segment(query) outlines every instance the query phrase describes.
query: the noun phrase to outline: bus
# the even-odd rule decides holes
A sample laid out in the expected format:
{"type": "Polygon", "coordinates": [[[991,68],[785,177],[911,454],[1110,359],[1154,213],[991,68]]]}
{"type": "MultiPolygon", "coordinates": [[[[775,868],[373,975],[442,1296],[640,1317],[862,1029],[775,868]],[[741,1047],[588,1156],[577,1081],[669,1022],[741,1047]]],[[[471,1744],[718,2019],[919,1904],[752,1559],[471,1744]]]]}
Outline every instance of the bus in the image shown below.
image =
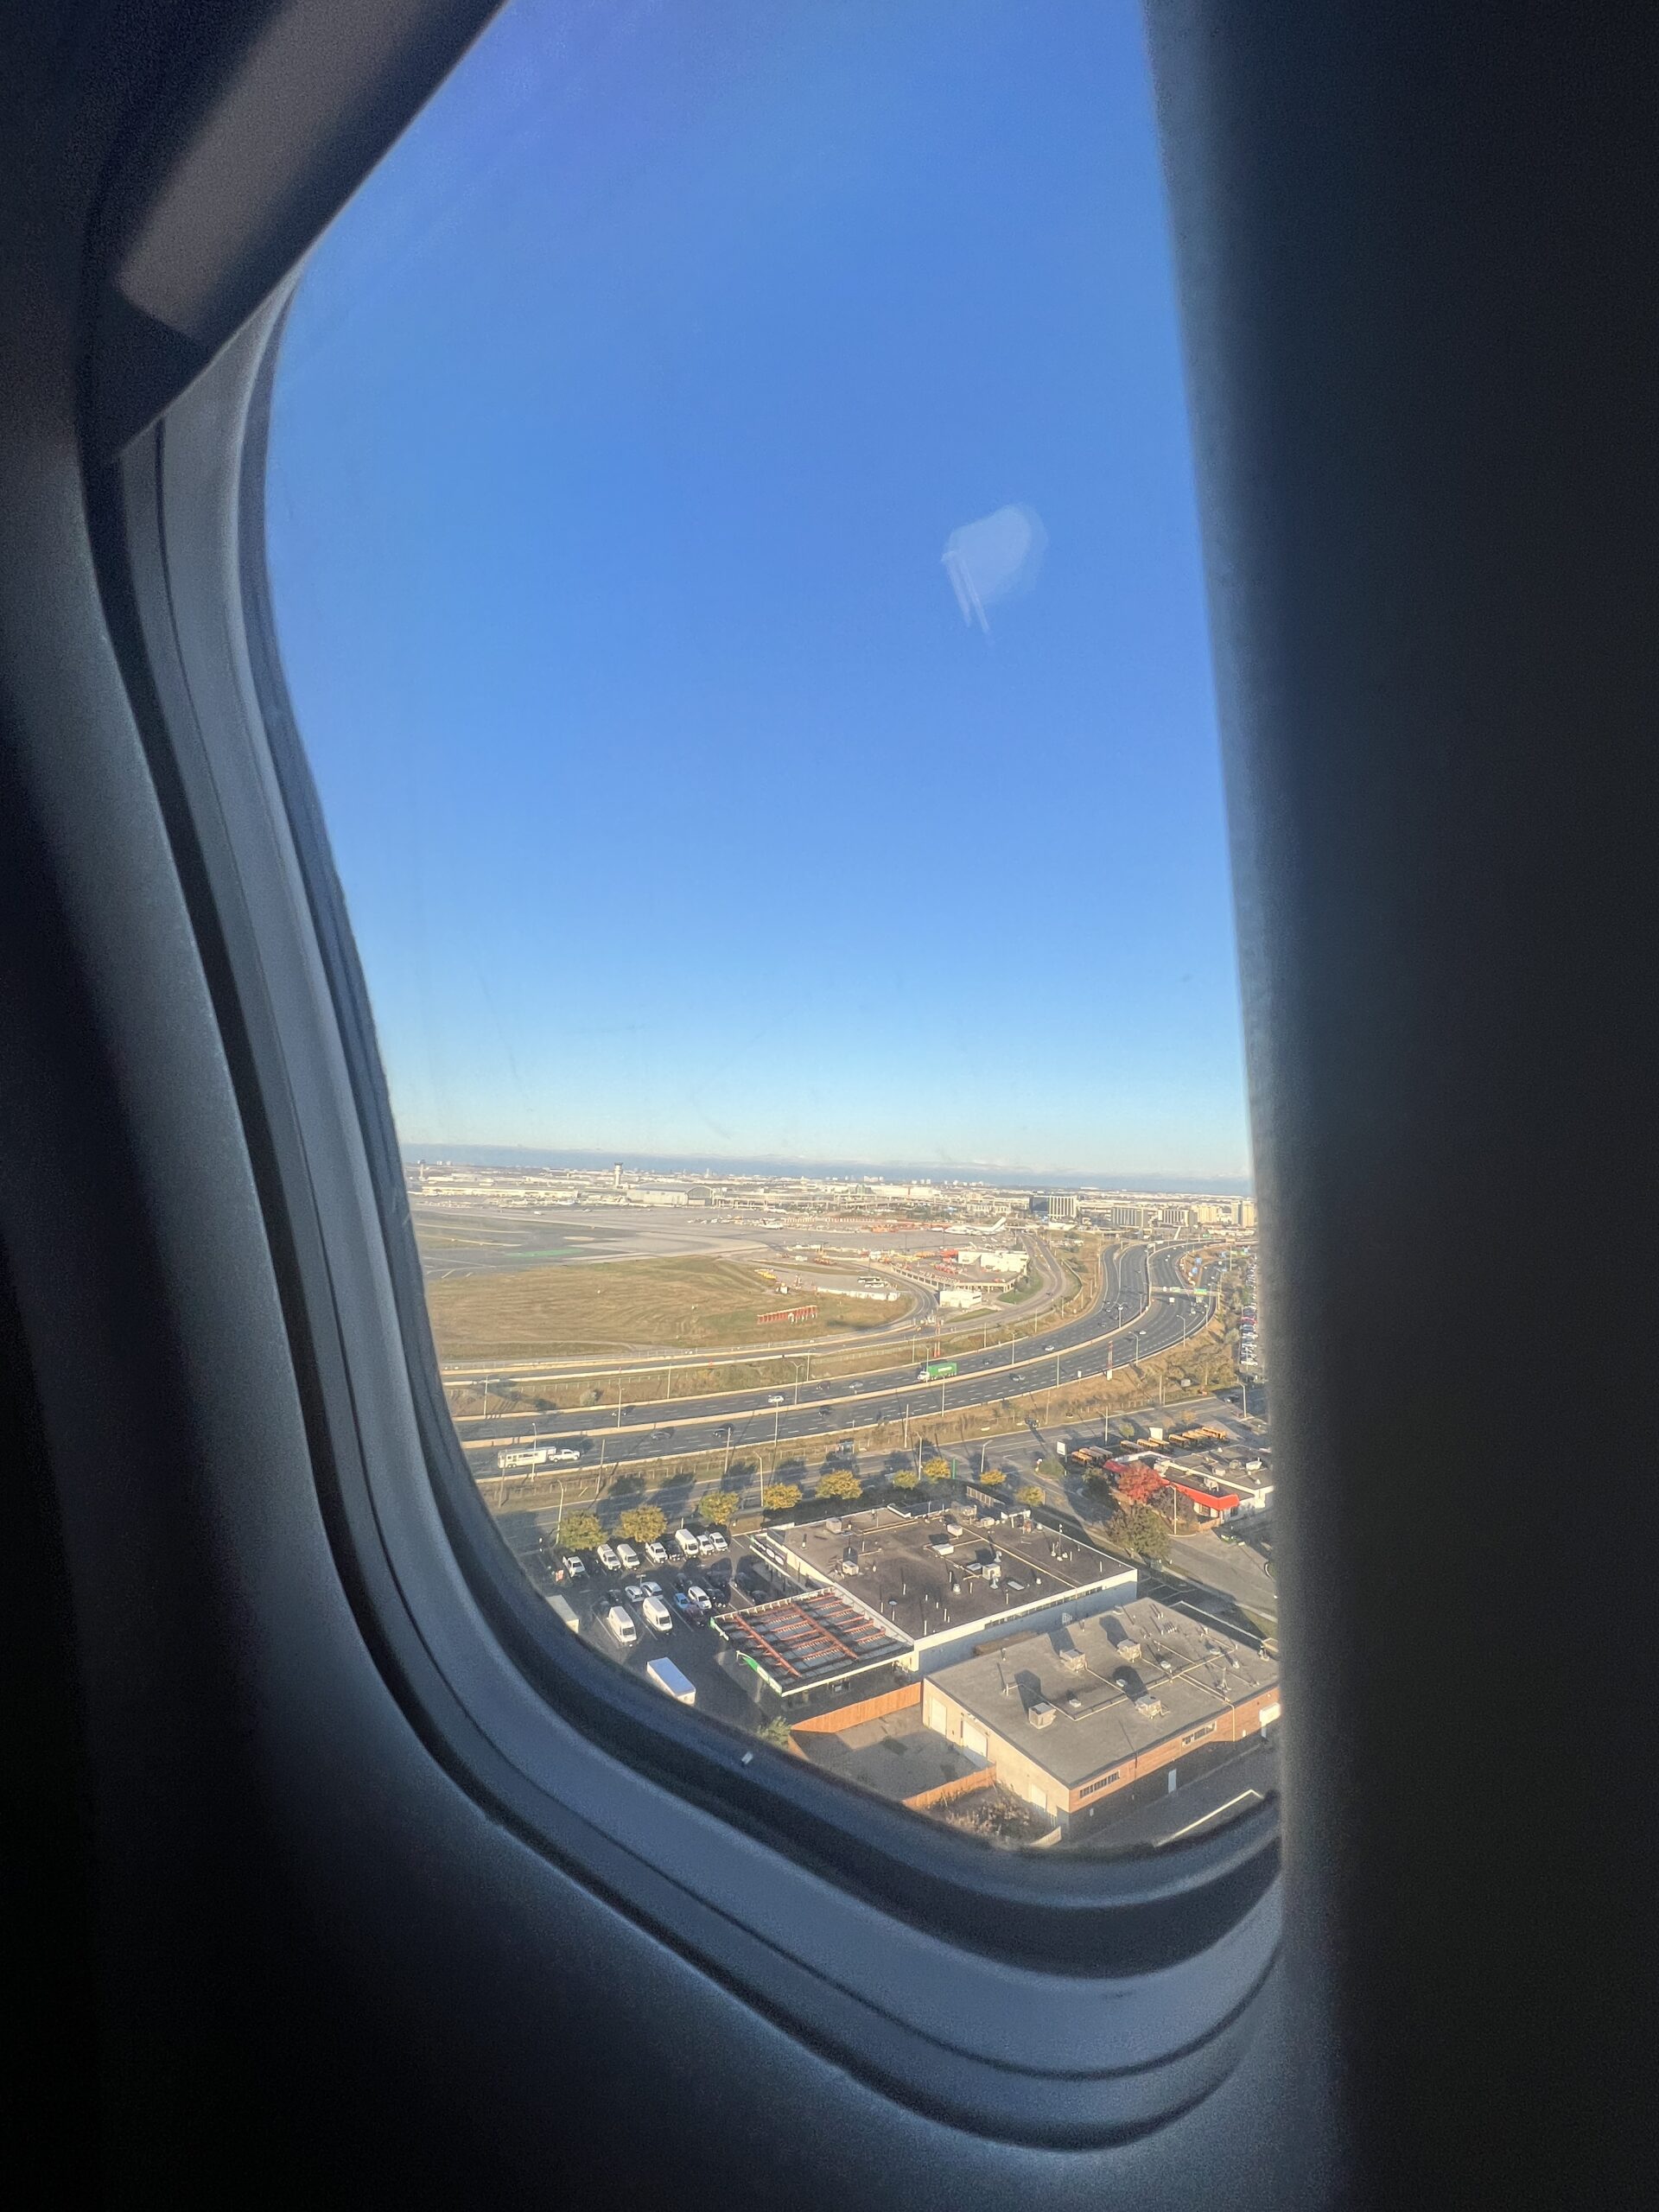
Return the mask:
{"type": "Polygon", "coordinates": [[[939,1381],[956,1376],[958,1372],[958,1363],[955,1360],[938,1360],[925,1363],[919,1369],[918,1380],[925,1382],[939,1381]]]}

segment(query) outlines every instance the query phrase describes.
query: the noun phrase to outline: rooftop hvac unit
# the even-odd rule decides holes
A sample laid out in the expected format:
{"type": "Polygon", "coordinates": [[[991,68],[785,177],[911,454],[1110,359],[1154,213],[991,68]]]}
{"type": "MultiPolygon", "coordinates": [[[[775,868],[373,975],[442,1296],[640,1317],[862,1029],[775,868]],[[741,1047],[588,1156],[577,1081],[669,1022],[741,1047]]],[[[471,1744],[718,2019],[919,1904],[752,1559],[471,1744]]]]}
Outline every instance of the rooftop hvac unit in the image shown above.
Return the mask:
{"type": "Polygon", "coordinates": [[[1134,1703],[1136,1712],[1143,1717],[1150,1719],[1160,1715],[1163,1709],[1160,1700],[1148,1693],[1135,1698],[1134,1703]]]}
{"type": "Polygon", "coordinates": [[[1031,1726],[1036,1729],[1043,1729],[1052,1726],[1056,1717],[1056,1708],[1046,1700],[1039,1700],[1028,1708],[1027,1718],[1031,1726]]]}
{"type": "Polygon", "coordinates": [[[1126,1618],[1120,1612],[1114,1611],[1107,1617],[1108,1636],[1113,1645],[1115,1656],[1122,1661],[1133,1662],[1141,1658],[1142,1647],[1140,1638],[1126,1618]]]}
{"type": "Polygon", "coordinates": [[[1086,1670],[1087,1662],[1085,1655],[1080,1649],[1071,1647],[1060,1649],[1059,1656],[1062,1666],[1071,1674],[1081,1674],[1086,1670]]]}

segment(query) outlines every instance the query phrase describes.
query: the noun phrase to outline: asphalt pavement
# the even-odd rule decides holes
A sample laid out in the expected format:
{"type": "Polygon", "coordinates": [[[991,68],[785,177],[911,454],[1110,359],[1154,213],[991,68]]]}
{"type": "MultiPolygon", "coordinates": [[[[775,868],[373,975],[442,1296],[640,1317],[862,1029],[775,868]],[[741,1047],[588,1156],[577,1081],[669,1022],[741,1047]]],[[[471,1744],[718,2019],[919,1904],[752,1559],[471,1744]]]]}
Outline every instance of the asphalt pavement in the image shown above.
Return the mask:
{"type": "Polygon", "coordinates": [[[823,1383],[798,1383],[786,1394],[753,1389],[668,1403],[696,1411],[661,1412],[652,1405],[586,1409],[543,1416],[528,1427],[520,1415],[469,1424],[465,1448],[473,1455],[536,1442],[580,1442],[582,1470],[726,1448],[737,1454],[764,1446],[855,1439],[858,1430],[888,1422],[921,1432],[933,1417],[1106,1374],[1180,1344],[1205,1319],[1209,1300],[1184,1290],[1176,1268],[1177,1245],[1130,1248],[1106,1256],[1101,1296],[1089,1312],[1042,1336],[1036,1345],[1013,1345],[955,1355],[957,1375],[934,1383],[922,1382],[914,1367],[823,1383]],[[787,1396],[785,1406],[769,1404],[773,1394],[787,1396]]]}

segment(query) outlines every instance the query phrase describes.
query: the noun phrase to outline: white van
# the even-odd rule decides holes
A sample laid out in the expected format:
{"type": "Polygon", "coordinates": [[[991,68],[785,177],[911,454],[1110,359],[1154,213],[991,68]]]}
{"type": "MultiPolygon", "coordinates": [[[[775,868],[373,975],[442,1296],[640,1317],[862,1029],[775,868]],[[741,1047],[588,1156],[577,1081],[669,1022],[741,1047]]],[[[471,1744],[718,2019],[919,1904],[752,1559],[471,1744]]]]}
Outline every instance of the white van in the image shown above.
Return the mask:
{"type": "Polygon", "coordinates": [[[667,1606],[660,1598],[648,1593],[644,1599],[641,1609],[646,1623],[656,1633],[665,1636],[671,1632],[672,1617],[667,1606]]]}
{"type": "Polygon", "coordinates": [[[616,1642],[625,1649],[633,1647],[638,1642],[638,1630],[632,1615],[624,1605],[615,1604],[607,1608],[603,1617],[607,1627],[616,1642]]]}
{"type": "Polygon", "coordinates": [[[620,1541],[614,1548],[622,1568],[630,1574],[637,1573],[640,1566],[639,1554],[630,1543],[620,1541]]]}
{"type": "Polygon", "coordinates": [[[654,1659],[648,1663],[646,1672],[655,1685],[678,1701],[689,1706],[696,1704],[696,1687],[672,1660],[664,1657],[654,1659]]]}
{"type": "Polygon", "coordinates": [[[683,1527],[675,1532],[674,1541],[683,1559],[689,1560],[697,1559],[701,1554],[700,1541],[697,1535],[686,1528],[683,1527]]]}
{"type": "Polygon", "coordinates": [[[608,1573],[614,1574],[621,1573],[622,1564],[617,1553],[608,1542],[601,1542],[596,1548],[596,1554],[601,1564],[608,1573]]]}

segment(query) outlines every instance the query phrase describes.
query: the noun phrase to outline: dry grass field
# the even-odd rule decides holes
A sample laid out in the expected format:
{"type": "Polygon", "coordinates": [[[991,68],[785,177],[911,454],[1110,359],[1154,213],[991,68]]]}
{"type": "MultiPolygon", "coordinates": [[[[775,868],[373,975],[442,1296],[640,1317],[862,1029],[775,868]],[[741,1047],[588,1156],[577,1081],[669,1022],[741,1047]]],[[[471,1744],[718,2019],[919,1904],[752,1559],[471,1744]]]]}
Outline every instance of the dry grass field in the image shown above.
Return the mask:
{"type": "Polygon", "coordinates": [[[833,1329],[865,1330],[895,1319],[895,1308],[823,1294],[784,1297],[753,1268],[715,1257],[685,1256],[454,1275],[428,1283],[428,1297],[440,1360],[559,1358],[654,1350],[781,1344],[833,1329]],[[817,1302],[819,1315],[810,1323],[759,1327],[756,1316],[782,1303],[817,1302]]]}

